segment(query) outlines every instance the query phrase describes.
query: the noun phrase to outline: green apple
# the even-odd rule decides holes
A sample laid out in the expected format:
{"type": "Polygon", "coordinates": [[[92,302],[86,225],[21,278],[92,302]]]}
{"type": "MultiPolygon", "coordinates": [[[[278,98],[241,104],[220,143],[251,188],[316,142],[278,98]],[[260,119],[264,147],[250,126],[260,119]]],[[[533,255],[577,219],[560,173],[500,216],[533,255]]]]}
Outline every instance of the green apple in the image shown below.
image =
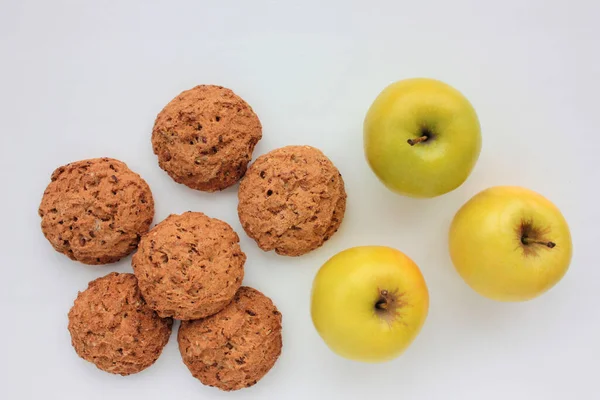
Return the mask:
{"type": "Polygon", "coordinates": [[[398,81],[388,86],[377,96],[366,115],[363,128],[364,149],[368,163],[375,174],[390,190],[410,197],[425,198],[438,196],[449,192],[460,186],[469,176],[479,157],[482,142],[480,125],[476,112],[470,102],[462,93],[445,83],[434,79],[422,78],[415,78],[398,81]]]}
{"type": "Polygon", "coordinates": [[[428,314],[429,298],[427,286],[419,268],[411,259],[399,250],[383,246],[360,246],[347,249],[333,256],[321,267],[314,280],[311,301],[311,315],[315,328],[326,344],[333,352],[347,359],[364,362],[382,362],[390,360],[398,356],[409,347],[420,331],[428,314]]]}
{"type": "Polygon", "coordinates": [[[526,188],[513,186],[496,186],[483,190],[474,196],[462,206],[453,219],[449,234],[449,250],[455,268],[468,285],[481,295],[499,301],[523,301],[535,298],[546,292],[558,283],[568,270],[572,255],[572,240],[568,224],[558,207],[538,193],[526,188]]]}

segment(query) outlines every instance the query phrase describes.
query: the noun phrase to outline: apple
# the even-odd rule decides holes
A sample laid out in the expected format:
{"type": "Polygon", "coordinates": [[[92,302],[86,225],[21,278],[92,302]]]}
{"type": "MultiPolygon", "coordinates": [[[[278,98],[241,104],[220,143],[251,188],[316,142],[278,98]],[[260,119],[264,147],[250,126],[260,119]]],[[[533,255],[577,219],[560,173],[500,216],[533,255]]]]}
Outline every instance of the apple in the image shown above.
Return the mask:
{"type": "Polygon", "coordinates": [[[445,83],[434,79],[424,78],[413,78],[395,82],[385,88],[376,98],[367,112],[363,127],[363,138],[365,155],[370,167],[381,182],[392,191],[407,196],[419,198],[430,198],[450,192],[460,186],[468,178],[478,159],[481,149],[481,131],[478,117],[472,105],[462,93],[445,83]]]}
{"type": "Polygon", "coordinates": [[[451,259],[457,271],[470,287],[483,296],[500,301],[526,301],[541,295],[558,283],[566,273],[569,267],[572,255],[572,240],[568,224],[559,209],[542,195],[529,189],[516,186],[496,186],[484,190],[475,195],[462,206],[453,218],[449,233],[449,248],[451,259]]]}
{"type": "Polygon", "coordinates": [[[427,317],[429,304],[429,296],[426,283],[417,265],[401,251],[386,246],[361,246],[347,249],[331,257],[319,270],[314,280],[311,297],[311,317],[317,332],[331,350],[340,356],[351,360],[374,363],[388,361],[400,355],[413,341],[419,333],[427,317]]]}

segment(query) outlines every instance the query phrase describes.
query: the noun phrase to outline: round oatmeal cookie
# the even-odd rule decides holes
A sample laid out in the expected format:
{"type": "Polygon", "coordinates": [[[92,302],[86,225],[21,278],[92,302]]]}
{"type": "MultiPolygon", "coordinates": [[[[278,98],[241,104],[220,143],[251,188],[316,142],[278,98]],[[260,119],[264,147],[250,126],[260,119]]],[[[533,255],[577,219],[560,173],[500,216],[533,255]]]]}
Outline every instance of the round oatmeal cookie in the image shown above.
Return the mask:
{"type": "Polygon", "coordinates": [[[70,163],[55,170],[51,176],[51,181],[44,192],[38,212],[41,218],[41,226],[43,233],[55,250],[81,263],[95,265],[115,262],[133,252],[136,248],[141,236],[147,232],[154,217],[154,202],[151,190],[147,184],[140,176],[129,169],[125,163],[111,158],[97,158],[70,163]]]}
{"type": "Polygon", "coordinates": [[[209,192],[219,191],[233,185],[244,175],[256,144],[262,137],[262,127],[258,117],[250,106],[230,89],[213,85],[199,85],[181,93],[167,104],[156,118],[152,134],[152,143],[154,152],[158,157],[160,167],[168,173],[172,179],[193,189],[209,192]]]}
{"type": "Polygon", "coordinates": [[[241,182],[238,194],[238,215],[245,232],[265,251],[275,250],[277,254],[289,256],[301,256],[323,245],[340,227],[346,208],[346,194],[344,182],[340,173],[330,160],[318,149],[308,146],[287,146],[272,151],[259,157],[250,167],[241,182]]]}
{"type": "Polygon", "coordinates": [[[137,373],[151,366],[159,357],[170,336],[173,322],[170,318],[162,319],[146,304],[140,293],[135,276],[130,273],[118,273],[114,272],[90,282],[87,289],[79,293],[68,315],[68,328],[75,351],[81,358],[94,364],[100,369],[113,374],[126,375],[137,373]]]}
{"type": "Polygon", "coordinates": [[[269,372],[281,354],[282,346],[282,316],[270,299],[256,289],[244,286],[239,290],[230,304],[220,312],[205,319],[182,322],[178,332],[178,342],[183,361],[194,377],[200,380],[204,385],[212,386],[224,391],[232,391],[253,386],[269,372]]]}
{"type": "Polygon", "coordinates": [[[181,320],[186,320],[202,318],[218,312],[231,301],[243,281],[246,256],[240,248],[238,235],[227,223],[198,212],[187,212],[180,215],[173,214],[157,225],[142,239],[132,261],[134,272],[138,279],[141,291],[148,304],[162,317],[171,317],[181,320]]]}

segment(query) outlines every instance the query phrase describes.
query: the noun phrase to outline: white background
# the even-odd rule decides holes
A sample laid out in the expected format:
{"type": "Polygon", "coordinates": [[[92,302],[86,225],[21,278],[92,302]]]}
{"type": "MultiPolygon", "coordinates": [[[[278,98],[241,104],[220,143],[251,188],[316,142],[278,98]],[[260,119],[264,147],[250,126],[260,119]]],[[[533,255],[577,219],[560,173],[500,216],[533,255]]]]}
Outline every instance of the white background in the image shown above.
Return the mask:
{"type": "Polygon", "coordinates": [[[600,56],[598,50],[600,4],[596,1],[341,1],[164,1],[1,1],[0,6],[0,148],[2,204],[0,306],[0,399],[163,399],[167,398],[304,399],[599,399],[600,269],[598,262],[599,129],[600,56]],[[67,313],[78,291],[86,288],[88,282],[111,271],[131,271],[130,257],[115,265],[92,267],[75,263],[53,250],[40,231],[37,207],[53,170],[66,162],[101,156],[120,158],[149,182],[156,200],[156,223],[170,214],[195,209],[229,222],[240,234],[247,257],[245,284],[261,289],[274,300],[284,315],[284,349],[274,369],[255,387],[229,394],[199,384],[181,363],[175,333],[156,364],[142,373],[124,378],[103,373],[74,354],[67,329],[67,313]],[[230,87],[250,103],[263,122],[264,134],[254,156],[288,144],[308,144],[321,148],[343,172],[349,197],[346,217],[339,232],[322,248],[297,259],[262,253],[243,233],[236,214],[236,186],[218,195],[196,192],[173,182],[158,166],[149,141],[154,118],[164,104],[181,91],[204,82],[230,87]],[[528,303],[504,304],[486,300],[469,289],[452,268],[446,246],[448,224],[457,209],[477,191],[496,184],[518,184],[539,191],[558,205],[571,225],[575,254],[567,276],[549,293],[528,303]],[[465,184],[452,193],[430,200],[413,200],[392,194],[378,182],[363,159],[362,123],[366,110],[380,90],[392,81],[421,75],[444,80],[462,91],[475,106],[482,123],[483,149],[476,169],[465,184]],[[420,336],[404,355],[390,363],[371,365],[345,361],[329,351],[312,327],[308,305],[312,280],[321,263],[340,250],[362,244],[384,244],[403,250],[420,265],[431,291],[430,314],[420,336]]]}

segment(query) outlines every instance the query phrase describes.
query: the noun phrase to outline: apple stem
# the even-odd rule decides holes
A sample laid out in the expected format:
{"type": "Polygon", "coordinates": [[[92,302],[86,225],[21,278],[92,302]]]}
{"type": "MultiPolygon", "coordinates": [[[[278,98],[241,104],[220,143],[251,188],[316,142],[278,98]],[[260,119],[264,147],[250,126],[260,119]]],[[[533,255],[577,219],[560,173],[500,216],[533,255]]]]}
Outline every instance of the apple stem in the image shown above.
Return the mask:
{"type": "Polygon", "coordinates": [[[543,245],[549,248],[554,248],[556,245],[557,244],[551,241],[545,242],[543,241],[531,240],[527,238],[523,238],[523,243],[526,244],[538,244],[543,245]]]}
{"type": "Polygon", "coordinates": [[[427,141],[429,137],[425,135],[415,139],[408,139],[407,142],[409,145],[413,146],[416,144],[427,141]]]}

